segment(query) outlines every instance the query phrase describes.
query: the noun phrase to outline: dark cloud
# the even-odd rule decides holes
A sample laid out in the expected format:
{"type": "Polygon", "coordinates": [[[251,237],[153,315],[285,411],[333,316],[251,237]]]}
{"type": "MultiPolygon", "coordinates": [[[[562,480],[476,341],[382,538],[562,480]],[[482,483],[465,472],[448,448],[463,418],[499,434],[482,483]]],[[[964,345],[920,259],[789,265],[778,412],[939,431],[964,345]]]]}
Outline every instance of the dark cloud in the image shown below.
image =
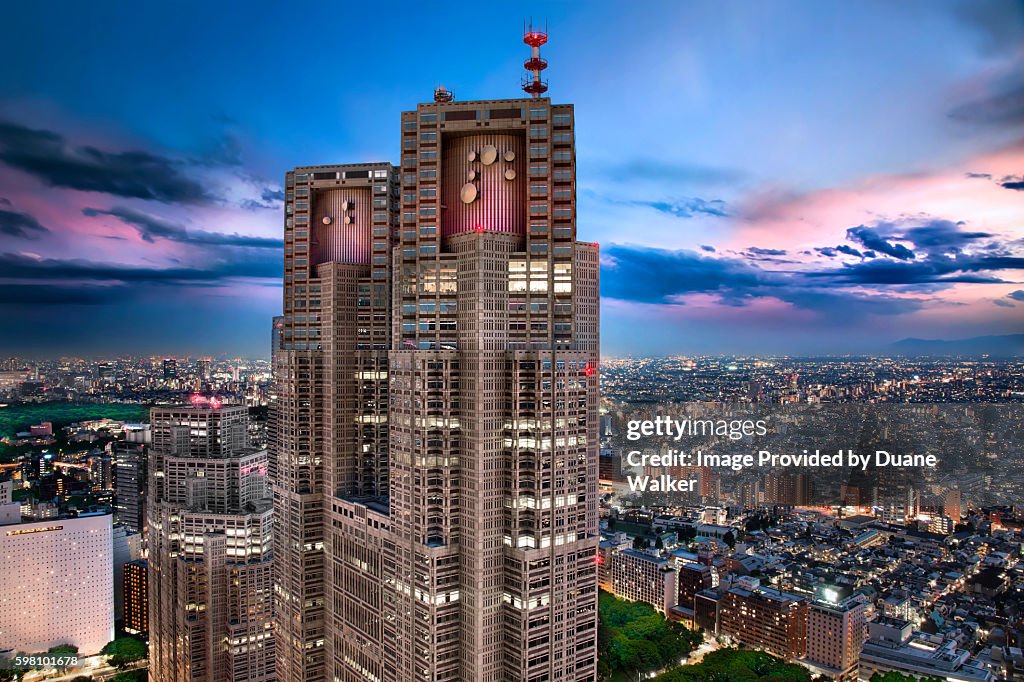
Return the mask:
{"type": "Polygon", "coordinates": [[[207,247],[220,246],[283,249],[283,241],[278,239],[194,230],[188,230],[180,225],[125,207],[115,207],[108,210],[93,208],[86,208],[82,211],[84,215],[92,217],[105,215],[114,217],[122,222],[135,228],[143,240],[150,242],[161,239],[207,247]]]}
{"type": "Polygon", "coordinates": [[[836,249],[832,247],[816,247],[814,250],[830,258],[837,257],[838,253],[836,249]]]}
{"type": "Polygon", "coordinates": [[[1007,189],[1020,191],[1024,191],[1024,180],[1010,180],[999,183],[1002,187],[1007,189]]]}
{"type": "Polygon", "coordinates": [[[838,252],[848,255],[858,257],[864,257],[862,253],[856,249],[852,247],[846,245],[840,244],[835,247],[838,252]]]}
{"type": "Polygon", "coordinates": [[[704,251],[710,253],[715,253],[716,251],[715,247],[714,247],[710,245],[701,245],[700,247],[702,251],[704,251]]]}
{"type": "Polygon", "coordinates": [[[782,249],[776,249],[756,247],[748,247],[744,253],[756,256],[783,256],[787,255],[787,251],[782,249]]]}
{"type": "Polygon", "coordinates": [[[707,200],[695,197],[681,199],[673,202],[653,201],[633,201],[625,202],[633,205],[646,206],[666,214],[681,218],[691,218],[699,214],[709,215],[719,217],[729,216],[726,210],[725,202],[721,200],[707,200]]]}
{"type": "Polygon", "coordinates": [[[216,261],[204,267],[173,267],[165,268],[97,262],[75,259],[34,258],[18,254],[7,253],[0,255],[0,276],[8,280],[39,281],[54,283],[82,282],[87,283],[124,283],[170,285],[216,284],[232,278],[281,278],[282,266],[280,258],[261,258],[243,257],[236,253],[233,258],[216,261]]]}
{"type": "Polygon", "coordinates": [[[743,177],[738,171],[727,169],[669,162],[647,158],[638,158],[607,168],[606,175],[618,181],[627,180],[656,181],[663,181],[667,183],[714,184],[733,184],[743,177]]]}
{"type": "Polygon", "coordinates": [[[1015,301],[1024,302],[1024,290],[1015,290],[1007,295],[1007,297],[1015,301]]]}
{"type": "Polygon", "coordinates": [[[953,257],[922,260],[912,262],[883,259],[869,260],[858,263],[846,264],[841,268],[801,273],[804,278],[826,280],[835,285],[908,285],[912,286],[931,285],[941,285],[953,283],[1000,283],[1005,281],[993,273],[1006,270],[1024,269],[1024,257],[1006,254],[983,254],[959,254],[953,257]]]}
{"type": "Polygon", "coordinates": [[[901,260],[915,259],[915,254],[903,245],[891,243],[876,229],[862,225],[847,229],[847,238],[860,244],[869,249],[886,254],[901,260]]]}
{"type": "Polygon", "coordinates": [[[1011,71],[984,84],[988,91],[985,95],[955,107],[950,113],[950,118],[967,123],[1007,127],[1018,126],[1024,122],[1024,68],[1019,61],[1011,67],[1011,71]]]}
{"type": "Polygon", "coordinates": [[[262,191],[261,197],[263,201],[268,203],[277,202],[283,202],[285,198],[285,194],[283,190],[267,188],[262,191]]]}
{"type": "Polygon", "coordinates": [[[993,304],[1001,307],[1014,308],[1015,304],[1012,302],[1005,299],[996,299],[992,301],[993,304]]]}
{"type": "Polygon", "coordinates": [[[284,201],[284,192],[281,190],[275,190],[267,188],[262,191],[260,200],[246,199],[241,202],[241,207],[247,210],[255,211],[256,210],[276,210],[280,208],[280,204],[284,201]]]}
{"type": "Polygon", "coordinates": [[[975,179],[992,179],[992,175],[988,173],[965,172],[965,177],[975,179]]]}
{"type": "MultiPolygon", "coordinates": [[[[0,209],[0,235],[25,239],[34,239],[50,231],[38,222],[36,218],[30,214],[6,209],[0,209]]],[[[0,199],[0,204],[7,206],[11,205],[7,199],[0,199]]]]}
{"type": "Polygon", "coordinates": [[[176,160],[143,151],[110,152],[91,146],[74,146],[68,143],[63,136],[53,131],[28,128],[17,123],[0,121],[0,161],[11,167],[35,176],[50,186],[103,193],[129,198],[153,200],[170,203],[201,203],[213,201],[213,197],[201,183],[183,174],[183,164],[176,160]]]}
{"type": "Polygon", "coordinates": [[[97,305],[123,300],[128,293],[123,286],[105,286],[42,284],[37,282],[32,284],[14,283],[0,283],[0,306],[40,306],[97,305]]]}
{"type": "Polygon", "coordinates": [[[688,294],[700,293],[717,295],[722,305],[745,306],[760,297],[773,297],[802,309],[812,310],[826,317],[841,317],[847,320],[861,315],[906,313],[920,308],[924,303],[920,300],[880,294],[873,295],[833,288],[828,284],[805,280],[799,273],[762,270],[743,259],[706,257],[690,251],[673,251],[630,246],[612,245],[605,249],[606,263],[602,270],[602,296],[645,303],[678,304],[678,297],[688,294]],[[658,272],[658,277],[651,278],[650,272],[658,272]]]}

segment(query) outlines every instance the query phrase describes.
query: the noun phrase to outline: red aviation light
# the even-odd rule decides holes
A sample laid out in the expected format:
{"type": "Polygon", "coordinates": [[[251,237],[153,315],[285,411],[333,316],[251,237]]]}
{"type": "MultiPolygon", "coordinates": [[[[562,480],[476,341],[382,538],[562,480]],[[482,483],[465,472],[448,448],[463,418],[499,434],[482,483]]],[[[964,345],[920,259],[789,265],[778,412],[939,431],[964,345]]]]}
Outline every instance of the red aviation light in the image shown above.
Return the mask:
{"type": "Polygon", "coordinates": [[[588,378],[594,375],[596,371],[596,368],[593,363],[588,363],[585,368],[585,373],[588,378]]]}
{"type": "Polygon", "coordinates": [[[479,223],[474,226],[474,231],[478,233],[482,233],[485,232],[485,228],[484,228],[483,224],[479,223]]]}

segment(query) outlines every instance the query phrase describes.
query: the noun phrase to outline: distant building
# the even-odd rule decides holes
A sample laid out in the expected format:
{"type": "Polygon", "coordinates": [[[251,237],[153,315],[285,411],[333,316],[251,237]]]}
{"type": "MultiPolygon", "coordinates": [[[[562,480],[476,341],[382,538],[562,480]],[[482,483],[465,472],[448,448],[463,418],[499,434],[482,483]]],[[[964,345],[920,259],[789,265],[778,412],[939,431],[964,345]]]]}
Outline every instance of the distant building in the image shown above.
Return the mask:
{"type": "Polygon", "coordinates": [[[30,432],[33,437],[44,437],[53,435],[53,426],[51,422],[43,422],[39,424],[30,426],[30,432]]]}
{"type": "Polygon", "coordinates": [[[4,481],[0,481],[0,504],[8,504],[12,502],[13,488],[13,481],[9,480],[4,481]]]}
{"type": "Polygon", "coordinates": [[[861,648],[865,638],[865,606],[860,602],[849,600],[839,604],[816,600],[811,602],[808,613],[807,644],[807,654],[806,661],[817,674],[838,682],[855,682],[858,678],[858,665],[861,648]]]}
{"type": "Polygon", "coordinates": [[[168,381],[176,379],[178,375],[177,372],[177,363],[175,359],[169,358],[165,358],[162,363],[163,379],[168,381]]]}
{"type": "Polygon", "coordinates": [[[692,625],[695,621],[696,595],[706,589],[717,586],[717,578],[716,569],[711,566],[689,562],[680,564],[677,568],[677,592],[676,605],[673,611],[673,619],[682,621],[692,625]]]}
{"type": "Polygon", "coordinates": [[[96,654],[114,637],[114,614],[112,536],[111,516],[96,514],[0,526],[0,617],[0,651],[43,652],[56,645],[73,645],[84,655],[96,654]]]}
{"type": "Polygon", "coordinates": [[[123,582],[124,606],[124,628],[126,633],[147,636],[149,630],[148,607],[148,568],[147,561],[143,559],[128,562],[124,567],[123,582]]]}
{"type": "Polygon", "coordinates": [[[113,487],[113,461],[111,456],[105,453],[92,455],[89,460],[90,468],[90,478],[93,490],[111,490],[113,487]]]}
{"type": "Polygon", "coordinates": [[[806,506],[811,503],[813,495],[813,483],[809,475],[804,473],[795,474],[768,474],[764,480],[764,503],[788,506],[806,506]]]}
{"type": "Polygon", "coordinates": [[[944,497],[943,511],[943,515],[950,518],[955,524],[960,522],[962,515],[962,497],[960,489],[952,489],[947,491],[944,497]]]}
{"type": "Polygon", "coordinates": [[[615,553],[612,558],[611,577],[612,592],[620,598],[648,603],[661,613],[667,613],[676,602],[678,592],[676,572],[668,560],[639,550],[628,549],[615,553]]]}

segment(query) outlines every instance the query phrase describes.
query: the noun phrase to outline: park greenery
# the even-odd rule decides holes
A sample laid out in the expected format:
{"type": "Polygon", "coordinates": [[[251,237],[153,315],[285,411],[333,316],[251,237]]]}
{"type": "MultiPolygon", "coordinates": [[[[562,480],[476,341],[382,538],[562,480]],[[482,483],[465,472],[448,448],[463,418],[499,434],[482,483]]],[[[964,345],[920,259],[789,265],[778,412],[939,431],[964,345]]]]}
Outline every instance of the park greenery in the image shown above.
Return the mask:
{"type": "Polygon", "coordinates": [[[811,682],[812,676],[808,670],[796,664],[786,663],[781,659],[761,651],[733,649],[721,649],[707,654],[700,663],[676,667],[654,678],[654,682],[811,682]]]}
{"type": "Polygon", "coordinates": [[[125,636],[114,639],[104,647],[101,653],[110,657],[108,662],[114,667],[122,670],[130,665],[147,657],[148,651],[144,642],[133,637],[125,636]]]}
{"type": "Polygon", "coordinates": [[[599,677],[603,680],[622,679],[627,676],[656,671],[678,663],[702,642],[702,635],[677,623],[669,621],[647,604],[622,600],[605,591],[600,591],[599,599],[598,649],[600,653],[598,664],[599,677]]]}

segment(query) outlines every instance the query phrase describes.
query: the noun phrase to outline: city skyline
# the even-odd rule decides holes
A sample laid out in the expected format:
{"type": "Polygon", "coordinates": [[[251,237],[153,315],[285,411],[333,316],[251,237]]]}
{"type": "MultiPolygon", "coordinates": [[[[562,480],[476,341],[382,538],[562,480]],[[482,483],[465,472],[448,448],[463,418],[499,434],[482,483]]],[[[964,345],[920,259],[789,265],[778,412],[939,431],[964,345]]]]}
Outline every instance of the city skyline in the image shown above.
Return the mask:
{"type": "MultiPolygon", "coordinates": [[[[850,10],[795,2],[773,7],[653,4],[624,14],[609,4],[539,5],[531,13],[548,19],[551,95],[579,107],[579,223],[602,247],[602,350],[609,355],[697,353],[828,354],[879,352],[902,337],[955,338],[1020,333],[1024,293],[1022,94],[1022,5],[1012,2],[877,4],[850,10]]],[[[19,354],[123,353],[266,356],[269,318],[280,311],[282,170],[302,163],[347,160],[397,163],[400,157],[386,116],[444,83],[460,100],[519,95],[522,8],[480,8],[470,16],[415,8],[393,36],[368,9],[336,10],[312,28],[280,8],[244,12],[204,8],[208,21],[192,22],[187,11],[139,7],[132,12],[67,6],[62,24],[48,25],[28,6],[17,7],[5,27],[3,54],[10,68],[0,79],[0,257],[0,306],[6,319],[0,349],[19,354]],[[358,55],[370,65],[338,76],[333,63],[358,55]],[[28,59],[46,25],[48,59],[28,59]],[[288,78],[305,102],[275,95],[288,78]],[[427,36],[443,31],[457,39],[422,47],[427,36]],[[340,25],[349,29],[343,51],[331,37],[340,25]],[[243,38],[252,49],[227,48],[243,38]],[[293,40],[306,30],[301,52],[293,40]]]]}

